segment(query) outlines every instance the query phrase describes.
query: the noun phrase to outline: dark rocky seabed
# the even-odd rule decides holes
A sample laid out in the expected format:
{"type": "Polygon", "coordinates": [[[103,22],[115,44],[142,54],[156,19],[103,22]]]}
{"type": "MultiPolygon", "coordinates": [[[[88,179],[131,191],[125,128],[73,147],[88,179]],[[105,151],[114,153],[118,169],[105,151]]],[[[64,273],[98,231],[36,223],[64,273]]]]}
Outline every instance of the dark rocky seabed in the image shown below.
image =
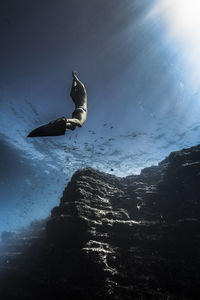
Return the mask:
{"type": "Polygon", "coordinates": [[[59,206],[53,208],[50,218],[32,223],[29,228],[18,233],[5,232],[2,236],[2,242],[0,250],[0,300],[64,299],[97,300],[103,299],[114,300],[137,299],[143,300],[150,299],[181,300],[200,299],[200,145],[191,148],[172,153],[157,166],[153,166],[142,170],[141,174],[121,178],[89,168],[78,170],[73,176],[63,193],[59,206]]]}

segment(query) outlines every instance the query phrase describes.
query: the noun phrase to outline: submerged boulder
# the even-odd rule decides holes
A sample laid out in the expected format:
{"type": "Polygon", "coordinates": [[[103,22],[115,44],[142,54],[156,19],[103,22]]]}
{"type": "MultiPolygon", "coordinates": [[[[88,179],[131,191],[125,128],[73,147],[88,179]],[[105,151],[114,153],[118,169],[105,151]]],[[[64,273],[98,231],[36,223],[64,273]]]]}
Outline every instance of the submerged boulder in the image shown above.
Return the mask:
{"type": "Polygon", "coordinates": [[[59,206],[53,208],[50,217],[27,229],[24,233],[10,234],[6,233],[1,247],[0,266],[0,299],[33,299],[45,297],[49,299],[114,299],[118,300],[131,299],[174,299],[185,300],[198,299],[200,295],[200,249],[200,144],[198,146],[172,153],[158,165],[143,169],[140,174],[121,178],[89,168],[82,169],[75,172],[63,193],[59,206]]]}

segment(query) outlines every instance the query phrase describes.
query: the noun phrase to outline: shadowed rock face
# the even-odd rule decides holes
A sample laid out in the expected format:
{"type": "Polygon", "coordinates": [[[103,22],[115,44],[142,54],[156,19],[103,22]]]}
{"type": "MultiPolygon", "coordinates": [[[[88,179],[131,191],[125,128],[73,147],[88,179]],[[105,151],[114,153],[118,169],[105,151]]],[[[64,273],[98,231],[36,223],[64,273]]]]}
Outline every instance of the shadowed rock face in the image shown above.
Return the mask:
{"type": "Polygon", "coordinates": [[[200,145],[173,153],[158,165],[142,170],[141,174],[120,178],[88,168],[76,172],[63,193],[59,206],[53,208],[51,215],[47,220],[36,222],[25,231],[18,234],[4,234],[4,241],[1,249],[0,266],[0,299],[41,299],[45,297],[49,299],[114,299],[118,300],[127,299],[199,299],[200,295],[200,170],[200,145]]]}

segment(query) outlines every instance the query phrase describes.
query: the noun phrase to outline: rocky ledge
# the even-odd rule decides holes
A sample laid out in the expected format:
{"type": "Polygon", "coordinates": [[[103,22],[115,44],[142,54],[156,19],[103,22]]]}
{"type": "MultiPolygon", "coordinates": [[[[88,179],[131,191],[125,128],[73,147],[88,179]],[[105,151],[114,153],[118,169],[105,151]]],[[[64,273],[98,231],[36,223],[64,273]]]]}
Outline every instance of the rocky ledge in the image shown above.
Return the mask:
{"type": "Polygon", "coordinates": [[[48,299],[115,300],[134,299],[185,300],[200,299],[200,149],[199,145],[188,149],[172,153],[157,166],[150,167],[142,170],[141,174],[121,178],[89,168],[78,170],[74,175],[64,191],[59,206],[53,208],[51,215],[48,219],[33,224],[25,231],[18,234],[5,233],[0,251],[0,299],[27,300],[47,298],[48,299]]]}

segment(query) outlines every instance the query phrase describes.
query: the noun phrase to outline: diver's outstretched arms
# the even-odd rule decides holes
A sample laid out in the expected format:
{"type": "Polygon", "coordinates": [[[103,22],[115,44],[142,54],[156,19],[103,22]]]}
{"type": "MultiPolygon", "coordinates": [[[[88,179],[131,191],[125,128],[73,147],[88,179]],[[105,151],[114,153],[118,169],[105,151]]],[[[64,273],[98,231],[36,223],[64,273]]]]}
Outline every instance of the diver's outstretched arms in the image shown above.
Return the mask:
{"type": "Polygon", "coordinates": [[[84,85],[79,79],[76,71],[74,71],[72,72],[73,80],[70,95],[72,99],[75,104],[76,108],[81,107],[85,107],[83,108],[87,109],[87,95],[86,90],[84,85]]]}
{"type": "Polygon", "coordinates": [[[83,83],[78,79],[76,70],[72,72],[73,80],[70,96],[75,104],[75,109],[72,115],[72,117],[71,119],[67,119],[67,128],[71,126],[77,126],[81,127],[83,125],[87,118],[87,95],[85,87],[83,83]]]}
{"type": "Polygon", "coordinates": [[[78,77],[78,72],[74,70],[72,72],[73,82],[72,86],[73,86],[75,82],[79,85],[84,87],[84,84],[82,83],[78,77]]]}
{"type": "Polygon", "coordinates": [[[64,117],[57,119],[35,129],[29,133],[27,137],[53,136],[64,135],[66,130],[66,129],[75,130],[76,127],[82,127],[87,118],[87,95],[86,90],[84,85],[79,79],[76,71],[72,71],[72,73],[73,81],[71,90],[70,95],[72,99],[75,104],[75,109],[73,113],[72,114],[72,118],[68,119],[64,117]]]}

